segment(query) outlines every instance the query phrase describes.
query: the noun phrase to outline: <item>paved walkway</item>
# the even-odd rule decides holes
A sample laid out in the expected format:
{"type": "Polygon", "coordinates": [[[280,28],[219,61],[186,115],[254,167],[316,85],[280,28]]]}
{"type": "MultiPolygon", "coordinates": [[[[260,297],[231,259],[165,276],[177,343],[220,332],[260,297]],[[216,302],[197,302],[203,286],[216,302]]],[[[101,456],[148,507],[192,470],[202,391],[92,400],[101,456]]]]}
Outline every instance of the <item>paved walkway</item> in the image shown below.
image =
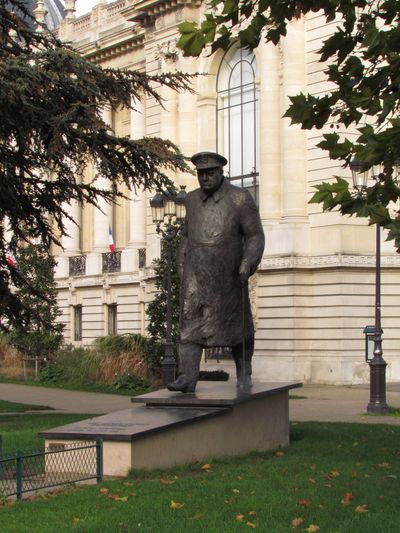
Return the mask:
{"type": "MultiPolygon", "coordinates": [[[[302,399],[294,399],[290,401],[290,420],[295,421],[331,421],[369,423],[386,423],[400,425],[400,417],[365,415],[366,407],[369,400],[369,389],[367,385],[347,387],[341,386],[305,385],[302,389],[293,389],[292,394],[306,397],[302,399]]],[[[59,412],[97,414],[108,413],[136,406],[130,402],[130,396],[124,396],[86,392],[70,391],[57,389],[0,383],[0,399],[15,402],[48,406],[59,412]]],[[[400,408],[400,383],[387,385],[387,401],[390,406],[400,408]]]]}

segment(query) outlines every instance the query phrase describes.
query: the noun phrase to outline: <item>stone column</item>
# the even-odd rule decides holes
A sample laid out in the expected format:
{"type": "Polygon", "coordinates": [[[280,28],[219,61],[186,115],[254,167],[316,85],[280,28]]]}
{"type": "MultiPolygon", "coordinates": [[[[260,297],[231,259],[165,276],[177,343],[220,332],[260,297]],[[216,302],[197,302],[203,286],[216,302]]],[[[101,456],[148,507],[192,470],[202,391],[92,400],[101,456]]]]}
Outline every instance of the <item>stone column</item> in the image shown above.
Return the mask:
{"type": "Polygon", "coordinates": [[[65,227],[67,234],[62,239],[63,255],[68,256],[72,256],[79,255],[81,250],[80,243],[81,210],[80,204],[74,199],[69,205],[67,209],[69,215],[71,216],[72,220],[68,219],[64,220],[65,227]]]}
{"type": "MultiPolygon", "coordinates": [[[[99,274],[102,270],[102,253],[108,251],[108,244],[109,226],[112,225],[112,221],[113,205],[107,202],[103,199],[98,199],[98,208],[94,208],[93,213],[94,218],[93,231],[93,252],[87,256],[87,274],[99,274]]],[[[106,190],[110,190],[111,184],[109,180],[100,175],[97,175],[95,184],[98,189],[106,190]]],[[[107,107],[103,112],[103,118],[107,125],[111,128],[112,122],[112,109],[107,107]]]]}
{"type": "MultiPolygon", "coordinates": [[[[122,252],[121,261],[121,270],[124,272],[137,271],[139,267],[139,249],[146,248],[146,195],[144,191],[138,189],[135,193],[134,189],[131,191],[130,206],[130,214],[129,237],[127,248],[122,252]]],[[[145,131],[146,113],[144,97],[142,100],[133,102],[134,107],[131,111],[131,124],[130,133],[131,139],[139,139],[145,136],[145,131]]]]}
{"type": "MultiPolygon", "coordinates": [[[[283,185],[282,194],[282,208],[283,222],[289,226],[285,230],[285,236],[280,241],[282,247],[280,253],[307,253],[309,249],[309,242],[307,208],[307,135],[298,125],[290,125],[289,118],[283,118],[281,124],[281,132],[282,154],[281,160],[283,185]]],[[[291,22],[288,26],[288,33],[282,43],[283,61],[282,65],[283,85],[283,100],[282,115],[289,105],[289,97],[306,90],[305,39],[304,19],[300,19],[291,22]]]]}
{"type": "MultiPolygon", "coordinates": [[[[164,101],[164,106],[161,110],[160,117],[160,136],[177,144],[178,135],[177,134],[177,123],[178,97],[177,92],[170,88],[163,86],[161,89],[161,94],[164,101]]],[[[176,66],[177,52],[172,43],[168,41],[162,44],[158,47],[156,55],[161,62],[161,68],[163,73],[174,73],[176,70],[176,66]]]]}
{"type": "Polygon", "coordinates": [[[259,187],[260,213],[261,219],[275,221],[281,217],[281,192],[282,188],[281,177],[281,141],[279,133],[281,120],[280,89],[280,53],[279,48],[271,43],[262,43],[259,47],[259,54],[257,58],[257,67],[259,71],[259,82],[260,160],[260,183],[259,187]]]}

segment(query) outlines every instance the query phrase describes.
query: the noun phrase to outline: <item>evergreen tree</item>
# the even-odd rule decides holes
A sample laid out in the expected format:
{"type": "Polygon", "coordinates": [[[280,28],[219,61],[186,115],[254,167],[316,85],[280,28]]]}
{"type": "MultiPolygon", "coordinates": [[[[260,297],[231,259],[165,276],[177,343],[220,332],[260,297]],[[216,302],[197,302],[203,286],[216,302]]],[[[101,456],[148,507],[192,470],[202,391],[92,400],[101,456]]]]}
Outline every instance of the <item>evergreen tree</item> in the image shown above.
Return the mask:
{"type": "Polygon", "coordinates": [[[132,140],[114,135],[103,121],[102,112],[107,106],[116,109],[121,106],[131,108],[135,100],[149,96],[161,105],[161,98],[155,88],[164,85],[176,90],[189,89],[190,77],[180,73],[148,76],[145,72],[103,68],[90,62],[48,32],[34,32],[33,21],[22,0],[0,0],[0,295],[0,314],[2,327],[15,324],[27,324],[31,313],[12,286],[18,289],[24,285],[23,273],[7,264],[7,254],[9,245],[14,253],[21,242],[40,242],[47,250],[65,234],[65,221],[70,218],[67,207],[72,200],[97,205],[99,197],[113,202],[119,184],[126,184],[130,189],[138,187],[146,189],[164,187],[171,183],[166,171],[188,171],[187,161],[172,142],[155,138],[132,140]],[[96,182],[82,183],[81,178],[89,160],[95,163],[96,173],[108,179],[114,186],[106,190],[96,188],[96,182]],[[13,236],[9,244],[5,234],[8,228],[13,236]]]}
{"type": "Polygon", "coordinates": [[[400,180],[396,168],[400,162],[400,17],[399,0],[254,0],[210,0],[210,9],[201,23],[185,22],[179,25],[181,36],[178,45],[186,55],[198,56],[205,47],[213,52],[220,48],[226,50],[237,37],[242,46],[254,49],[262,39],[277,45],[286,34],[289,22],[310,13],[320,12],[327,23],[337,22],[335,30],[324,41],[318,53],[320,62],[326,64],[326,75],[332,89],[316,96],[308,94],[291,95],[291,104],[285,115],[304,129],[320,129],[328,125],[333,131],[323,133],[323,140],[317,145],[327,151],[330,157],[341,161],[347,166],[353,157],[367,162],[368,166],[384,164],[384,172],[374,185],[367,188],[365,197],[352,195],[347,180],[338,177],[334,183],[322,183],[310,202],[322,204],[324,210],[340,209],[340,213],[368,218],[371,224],[379,224],[389,230],[388,239],[393,239],[400,253],[400,220],[388,207],[400,199],[400,180]],[[351,134],[358,130],[358,135],[351,134]]]}
{"type": "Polygon", "coordinates": [[[22,352],[33,357],[47,358],[56,352],[62,341],[62,333],[64,325],[56,322],[61,313],[57,305],[57,292],[54,275],[55,260],[42,245],[30,245],[20,247],[16,255],[16,267],[25,283],[16,292],[16,296],[20,299],[25,308],[29,310],[27,317],[27,322],[24,327],[16,326],[10,331],[10,342],[22,352]]]}
{"type": "MultiPolygon", "coordinates": [[[[178,340],[179,330],[179,296],[180,280],[177,269],[176,260],[180,241],[181,223],[176,222],[172,223],[177,236],[168,243],[162,244],[160,258],[153,261],[153,265],[155,276],[155,285],[157,292],[153,300],[147,305],[146,312],[149,321],[147,329],[152,340],[164,343],[166,336],[167,287],[168,263],[168,246],[171,246],[171,250],[172,260],[170,265],[171,283],[172,335],[172,339],[175,357],[177,359],[176,349],[178,340]]],[[[158,363],[163,353],[158,353],[158,363]]]]}

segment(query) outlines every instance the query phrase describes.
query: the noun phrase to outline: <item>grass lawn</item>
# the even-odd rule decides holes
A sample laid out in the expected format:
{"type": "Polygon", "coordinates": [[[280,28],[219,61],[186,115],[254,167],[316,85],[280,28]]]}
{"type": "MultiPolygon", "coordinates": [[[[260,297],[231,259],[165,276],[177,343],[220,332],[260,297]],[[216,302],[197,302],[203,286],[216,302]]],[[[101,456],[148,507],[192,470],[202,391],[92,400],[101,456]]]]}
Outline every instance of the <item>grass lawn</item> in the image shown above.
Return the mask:
{"type": "Polygon", "coordinates": [[[116,389],[109,385],[105,385],[92,383],[88,384],[76,383],[65,383],[43,382],[32,379],[25,379],[7,378],[0,375],[0,383],[9,383],[33,386],[69,390],[96,392],[108,394],[113,394],[133,396],[145,392],[144,390],[139,390],[135,391],[126,389],[116,389]]]}
{"type": "MultiPolygon", "coordinates": [[[[3,454],[14,453],[17,449],[27,450],[36,450],[43,449],[44,444],[44,440],[36,436],[38,432],[86,418],[90,418],[94,415],[76,414],[38,414],[7,415],[0,415],[0,433],[3,443],[3,454]]],[[[0,531],[2,531],[2,523],[0,518],[0,531]]]]}
{"type": "Polygon", "coordinates": [[[295,531],[310,533],[396,533],[400,531],[399,495],[400,483],[400,427],[374,424],[296,423],[291,426],[292,445],[288,448],[279,452],[256,453],[234,459],[213,461],[209,459],[207,468],[200,464],[162,472],[135,472],[126,480],[105,482],[101,485],[75,489],[62,493],[44,496],[0,509],[1,531],[5,533],[18,532],[40,533],[61,532],[144,532],[165,533],[202,532],[227,533],[255,529],[268,533],[287,533],[295,531]]]}
{"type": "Polygon", "coordinates": [[[41,410],[50,410],[53,408],[44,406],[36,405],[31,405],[12,402],[5,401],[0,399],[0,413],[8,413],[21,412],[41,410]]]}

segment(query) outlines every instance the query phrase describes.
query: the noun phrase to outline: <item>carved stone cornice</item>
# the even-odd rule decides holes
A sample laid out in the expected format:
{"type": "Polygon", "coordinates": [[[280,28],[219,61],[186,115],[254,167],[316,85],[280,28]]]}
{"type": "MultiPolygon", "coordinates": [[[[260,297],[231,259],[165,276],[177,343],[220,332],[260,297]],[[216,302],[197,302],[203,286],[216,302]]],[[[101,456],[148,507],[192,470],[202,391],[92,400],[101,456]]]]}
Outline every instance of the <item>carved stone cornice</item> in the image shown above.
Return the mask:
{"type": "Polygon", "coordinates": [[[157,17],[160,16],[184,6],[193,7],[198,7],[202,4],[202,0],[135,0],[130,8],[124,9],[124,14],[128,19],[137,23],[144,27],[147,27],[152,25],[157,17]]]}
{"type": "MultiPolygon", "coordinates": [[[[344,267],[365,268],[375,268],[375,255],[331,254],[333,255],[311,256],[270,256],[264,257],[260,266],[260,270],[274,270],[330,268],[344,267]]],[[[400,255],[381,255],[381,264],[382,268],[400,268],[400,255]]]]}
{"type": "Polygon", "coordinates": [[[95,63],[99,63],[127,53],[139,47],[143,46],[145,36],[143,29],[126,29],[122,32],[118,32],[118,40],[115,35],[100,39],[81,46],[77,46],[77,50],[85,56],[86,58],[95,63]]]}

